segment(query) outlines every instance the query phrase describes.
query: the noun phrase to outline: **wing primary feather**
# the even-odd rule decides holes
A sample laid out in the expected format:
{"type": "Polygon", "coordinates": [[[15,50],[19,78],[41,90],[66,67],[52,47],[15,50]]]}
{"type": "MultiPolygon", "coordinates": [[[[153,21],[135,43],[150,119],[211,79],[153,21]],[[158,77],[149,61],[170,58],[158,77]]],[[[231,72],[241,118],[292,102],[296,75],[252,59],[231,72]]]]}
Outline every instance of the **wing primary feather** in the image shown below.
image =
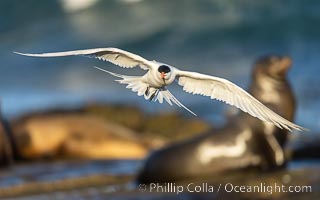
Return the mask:
{"type": "Polygon", "coordinates": [[[91,58],[96,58],[103,61],[107,61],[112,63],[118,66],[126,68],[131,68],[139,66],[144,70],[148,70],[153,67],[152,62],[138,55],[119,49],[110,47],[111,48],[100,48],[90,49],[78,50],[58,52],[46,53],[41,53],[37,54],[29,53],[13,52],[13,53],[25,56],[38,57],[52,57],[75,56],[83,56],[91,58]]]}

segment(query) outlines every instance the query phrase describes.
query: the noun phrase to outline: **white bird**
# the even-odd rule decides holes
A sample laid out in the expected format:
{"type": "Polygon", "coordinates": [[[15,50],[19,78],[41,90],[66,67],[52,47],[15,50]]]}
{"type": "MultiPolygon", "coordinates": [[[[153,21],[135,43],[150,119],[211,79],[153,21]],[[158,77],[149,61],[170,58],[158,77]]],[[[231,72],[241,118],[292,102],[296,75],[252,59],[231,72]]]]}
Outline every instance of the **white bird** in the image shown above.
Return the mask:
{"type": "Polygon", "coordinates": [[[15,53],[26,56],[43,57],[54,57],[78,55],[90,57],[110,62],[124,68],[133,68],[138,66],[144,70],[149,71],[142,76],[129,76],[118,74],[96,67],[95,68],[108,73],[119,78],[118,82],[122,84],[127,84],[127,88],[132,90],[133,92],[137,92],[138,96],[144,96],[145,99],[162,103],[163,99],[171,105],[174,103],[180,107],[182,107],[194,115],[197,115],[186,107],[178,100],[173,96],[166,86],[171,85],[176,79],[181,87],[182,86],[184,91],[193,94],[198,94],[218,100],[234,106],[251,115],[263,121],[270,122],[280,128],[284,128],[290,131],[294,129],[301,131],[306,129],[289,121],[272,111],[240,87],[225,79],[194,72],[180,70],[177,68],[161,62],[147,60],[138,55],[116,48],[96,48],[92,49],[70,51],[49,53],[34,54],[14,52],[15,53]]]}

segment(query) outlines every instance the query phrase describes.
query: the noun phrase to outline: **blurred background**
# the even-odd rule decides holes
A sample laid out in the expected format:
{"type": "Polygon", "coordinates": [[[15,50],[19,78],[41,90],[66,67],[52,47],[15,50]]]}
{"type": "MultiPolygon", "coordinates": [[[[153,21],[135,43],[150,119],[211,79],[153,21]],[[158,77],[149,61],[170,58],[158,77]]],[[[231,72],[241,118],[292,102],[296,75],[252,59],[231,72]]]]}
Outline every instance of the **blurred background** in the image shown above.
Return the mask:
{"type": "MultiPolygon", "coordinates": [[[[122,123],[128,130],[106,121],[89,116],[65,115],[50,116],[42,122],[43,116],[32,116],[12,125],[21,149],[25,158],[38,161],[29,165],[18,165],[0,171],[0,197],[19,194],[14,189],[6,190],[2,187],[21,189],[20,185],[24,183],[26,193],[49,191],[52,185],[58,190],[73,188],[72,184],[92,187],[85,190],[79,189],[73,193],[52,193],[54,199],[78,199],[110,192],[119,191],[119,183],[131,183],[123,190],[132,189],[132,179],[143,164],[141,160],[156,145],[147,148],[145,141],[150,143],[151,139],[147,134],[144,141],[131,132],[155,132],[161,130],[170,136],[187,135],[187,131],[201,133],[210,128],[222,125],[225,121],[225,111],[231,107],[208,98],[184,93],[178,85],[168,88],[179,100],[199,116],[195,118],[183,109],[146,101],[116,82],[114,78],[93,68],[93,65],[126,75],[142,75],[144,71],[137,69],[128,70],[120,68],[109,63],[83,57],[34,58],[17,55],[12,52],[39,53],[105,47],[117,47],[137,54],[150,60],[155,60],[169,64],[185,70],[195,71],[228,79],[242,87],[247,89],[250,82],[252,65],[257,58],[270,54],[289,55],[293,60],[293,66],[290,70],[288,78],[297,99],[295,123],[312,130],[307,133],[316,136],[320,129],[320,66],[319,54],[320,50],[320,1],[316,0],[245,0],[241,1],[227,0],[40,0],[0,0],[0,93],[2,114],[8,120],[37,111],[55,108],[78,108],[88,103],[121,104],[125,106],[138,106],[140,111],[130,108],[126,110],[121,107],[109,108],[91,108],[90,112],[101,114],[122,123]],[[53,158],[60,153],[71,157],[99,159],[109,153],[110,140],[119,142],[116,152],[125,149],[137,153],[133,157],[139,159],[118,161],[110,160],[90,163],[79,161],[70,163],[59,160],[53,164],[36,160],[40,158],[53,158]],[[174,115],[151,118],[141,113],[145,112],[155,114],[173,112],[186,118],[181,119],[174,115]],[[111,138],[103,137],[105,133],[111,134],[111,138]],[[77,183],[70,182],[69,178],[76,179],[77,183]],[[91,185],[104,185],[100,189],[91,185]],[[80,179],[84,176],[93,178],[80,179]],[[78,198],[78,193],[84,196],[78,198]]],[[[315,184],[318,191],[320,177],[314,178],[314,173],[319,167],[305,173],[281,171],[263,178],[273,181],[292,180],[297,184],[306,181],[315,184]]],[[[312,152],[316,152],[314,157],[319,158],[319,139],[312,152]]],[[[309,162],[303,161],[295,165],[306,166],[314,166],[309,162]]],[[[243,184],[243,178],[253,178],[242,174],[237,181],[243,184]]],[[[220,179],[227,181],[229,177],[220,179]]]]}
{"type": "MultiPolygon", "coordinates": [[[[297,96],[298,104],[296,115],[296,123],[314,130],[320,130],[320,89],[319,68],[320,36],[320,2],[316,0],[303,1],[297,0],[240,1],[218,0],[181,1],[161,0],[69,0],[43,1],[31,0],[20,1],[12,0],[1,0],[0,5],[0,58],[1,62],[0,73],[0,92],[3,110],[6,116],[13,116],[35,109],[59,106],[71,106],[91,101],[119,102],[138,105],[149,111],[174,110],[188,115],[184,110],[154,103],[149,103],[127,90],[124,86],[113,82],[114,78],[95,70],[92,66],[104,67],[112,71],[130,75],[143,74],[141,70],[124,70],[105,62],[79,57],[49,58],[30,58],[12,54],[13,51],[36,53],[103,47],[118,47],[140,55],[148,59],[154,59],[187,70],[197,71],[226,78],[245,88],[249,84],[252,63],[260,56],[272,53],[292,56],[294,65],[289,74],[290,81],[297,96]]],[[[170,89],[180,100],[203,119],[218,123],[223,122],[224,104],[203,97],[186,94],[178,86],[170,89]]]]}

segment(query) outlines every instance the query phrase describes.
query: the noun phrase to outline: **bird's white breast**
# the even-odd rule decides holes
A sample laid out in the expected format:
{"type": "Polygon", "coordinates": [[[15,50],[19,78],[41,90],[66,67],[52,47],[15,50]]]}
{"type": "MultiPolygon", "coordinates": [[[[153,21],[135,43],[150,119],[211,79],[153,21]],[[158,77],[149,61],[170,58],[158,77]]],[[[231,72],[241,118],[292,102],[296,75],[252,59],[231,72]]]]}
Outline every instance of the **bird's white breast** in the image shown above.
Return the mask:
{"type": "Polygon", "coordinates": [[[149,72],[144,75],[144,79],[146,83],[147,83],[151,86],[156,88],[160,88],[166,85],[170,85],[174,80],[174,77],[170,77],[170,79],[165,79],[165,83],[164,81],[160,76],[159,72],[156,70],[150,70],[149,72]]]}
{"type": "Polygon", "coordinates": [[[157,88],[159,88],[163,86],[164,84],[163,80],[160,77],[156,71],[151,71],[151,69],[146,75],[145,73],[144,78],[146,82],[147,83],[151,86],[157,88]]]}

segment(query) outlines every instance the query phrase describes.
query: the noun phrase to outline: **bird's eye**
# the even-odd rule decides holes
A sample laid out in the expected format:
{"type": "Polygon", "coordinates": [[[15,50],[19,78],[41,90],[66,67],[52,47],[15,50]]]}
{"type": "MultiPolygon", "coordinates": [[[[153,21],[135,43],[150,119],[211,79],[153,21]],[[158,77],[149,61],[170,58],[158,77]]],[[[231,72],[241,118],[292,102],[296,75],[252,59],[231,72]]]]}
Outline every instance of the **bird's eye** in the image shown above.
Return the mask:
{"type": "Polygon", "coordinates": [[[169,67],[165,65],[161,65],[158,69],[158,70],[160,73],[164,72],[165,73],[169,73],[171,71],[169,67]]]}

